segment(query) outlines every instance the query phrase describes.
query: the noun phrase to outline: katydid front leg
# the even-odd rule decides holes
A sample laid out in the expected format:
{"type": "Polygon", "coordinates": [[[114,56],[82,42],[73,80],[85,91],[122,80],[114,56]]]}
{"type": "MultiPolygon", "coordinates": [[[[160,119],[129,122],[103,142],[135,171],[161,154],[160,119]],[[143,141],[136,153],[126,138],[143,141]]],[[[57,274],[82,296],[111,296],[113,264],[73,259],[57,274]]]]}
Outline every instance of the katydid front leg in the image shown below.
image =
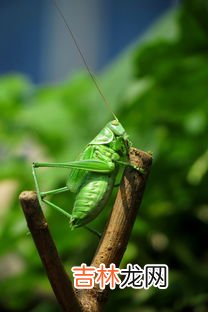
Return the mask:
{"type": "Polygon", "coordinates": [[[128,166],[131,167],[139,172],[139,173],[144,174],[145,173],[144,169],[133,165],[131,163],[118,160],[116,160],[116,163],[120,164],[124,166],[128,166]]]}

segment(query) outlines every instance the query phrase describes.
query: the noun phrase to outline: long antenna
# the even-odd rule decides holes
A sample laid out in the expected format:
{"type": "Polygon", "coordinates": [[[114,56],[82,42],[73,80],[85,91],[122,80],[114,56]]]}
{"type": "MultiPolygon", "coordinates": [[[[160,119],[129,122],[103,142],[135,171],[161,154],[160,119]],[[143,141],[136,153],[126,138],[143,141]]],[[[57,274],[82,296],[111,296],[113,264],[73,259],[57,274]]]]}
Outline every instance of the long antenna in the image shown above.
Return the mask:
{"type": "Polygon", "coordinates": [[[96,87],[105,105],[111,113],[116,120],[118,120],[114,113],[112,111],[110,105],[104,95],[97,80],[91,70],[81,50],[73,32],[72,31],[64,15],[57,2],[57,0],[52,0],[53,3],[60,15],[63,20],[64,23],[69,32],[70,35],[74,43],[81,58],[85,67],[86,67],[88,73],[96,87]]]}

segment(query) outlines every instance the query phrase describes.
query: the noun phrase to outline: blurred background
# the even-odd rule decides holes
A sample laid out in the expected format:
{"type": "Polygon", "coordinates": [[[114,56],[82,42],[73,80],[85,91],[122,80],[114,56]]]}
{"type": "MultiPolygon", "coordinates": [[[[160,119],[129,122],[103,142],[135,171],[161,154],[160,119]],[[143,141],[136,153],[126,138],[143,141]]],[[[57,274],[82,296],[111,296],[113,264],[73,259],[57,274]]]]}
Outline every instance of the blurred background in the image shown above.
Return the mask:
{"type": "MultiPolygon", "coordinates": [[[[17,71],[17,72],[24,73],[35,83],[56,82],[61,81],[77,70],[79,68],[83,69],[83,65],[63,21],[59,15],[54,5],[52,0],[32,0],[28,1],[24,0],[0,0],[0,26],[2,30],[0,36],[1,47],[0,54],[0,74],[17,71]]],[[[157,3],[153,0],[141,1],[143,0],[132,0],[129,6],[129,1],[93,0],[84,1],[80,0],[73,0],[69,1],[59,0],[57,2],[63,10],[65,17],[76,36],[79,43],[91,67],[96,71],[106,66],[121,51],[130,43],[144,33],[145,29],[165,11],[176,6],[178,2],[177,0],[158,0],[157,3]]]]}
{"type": "MultiPolygon", "coordinates": [[[[153,287],[148,290],[123,289],[113,291],[104,311],[134,312],[179,311],[208,312],[208,241],[208,202],[207,198],[208,166],[207,126],[208,110],[208,0],[160,1],[119,1],[89,1],[85,3],[62,0],[60,4],[92,69],[98,73],[104,94],[136,147],[153,152],[154,162],[142,205],[131,236],[121,267],[126,267],[127,263],[138,264],[142,267],[149,263],[167,264],[169,268],[169,287],[165,290],[159,290],[153,287]]],[[[1,45],[0,54],[0,159],[1,163],[0,178],[0,311],[60,311],[41,264],[18,202],[18,195],[23,189],[35,189],[31,173],[31,161],[53,161],[60,162],[73,160],[83,148],[100,130],[111,117],[103,104],[95,87],[90,80],[60,17],[50,1],[1,1],[0,6],[1,45]]],[[[71,232],[66,218],[44,206],[49,226],[66,269],[69,274],[72,266],[90,262],[98,244],[98,239],[81,228],[71,232]]],[[[42,191],[64,186],[68,174],[67,170],[40,169],[38,175],[42,191]]],[[[74,196],[70,194],[59,194],[51,199],[68,211],[72,209],[74,196]]],[[[102,231],[113,203],[113,195],[111,202],[96,220],[92,222],[92,227],[102,231]]]]}

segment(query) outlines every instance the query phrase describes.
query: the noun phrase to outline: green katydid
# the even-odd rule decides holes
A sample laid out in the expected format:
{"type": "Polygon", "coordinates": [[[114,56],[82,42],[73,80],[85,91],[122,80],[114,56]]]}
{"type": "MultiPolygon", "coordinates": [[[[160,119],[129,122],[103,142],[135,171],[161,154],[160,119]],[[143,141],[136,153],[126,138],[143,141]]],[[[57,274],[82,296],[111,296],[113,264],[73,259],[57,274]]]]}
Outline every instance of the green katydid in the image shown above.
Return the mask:
{"type": "MultiPolygon", "coordinates": [[[[125,130],[113,113],[114,120],[108,123],[90,143],[85,148],[77,160],[72,162],[58,163],[38,162],[34,162],[32,166],[32,170],[38,198],[40,203],[43,202],[59,211],[68,218],[72,229],[79,227],[86,226],[91,221],[95,219],[105,206],[112,192],[119,169],[122,166],[132,166],[141,173],[144,173],[142,168],[136,168],[128,162],[128,154],[131,143],[125,130]],[[61,188],[45,192],[41,192],[38,183],[36,171],[38,167],[47,167],[66,168],[71,169],[65,186],[61,188]],[[69,191],[76,194],[74,205],[71,214],[70,214],[49,200],[45,199],[46,196],[69,191]]],[[[105,102],[108,105],[94,76],[90,70],[78,45],[74,36],[56,2],[54,2],[66,25],[71,34],[77,48],[92,79],[105,102]]]]}
{"type": "MultiPolygon", "coordinates": [[[[73,162],[59,163],[39,163],[37,162],[33,163],[33,174],[39,200],[44,202],[66,215],[69,219],[72,228],[83,226],[90,222],[98,215],[105,205],[112,192],[119,167],[120,165],[128,166],[132,166],[127,160],[129,150],[130,142],[124,129],[118,120],[113,120],[107,124],[93,140],[89,143],[81,154],[78,160],[73,162]],[[66,186],[62,188],[46,192],[40,192],[35,169],[40,167],[72,168],[66,182],[66,186]],[[44,198],[48,195],[60,193],[70,191],[76,193],[74,207],[71,214],[69,214],[53,203],[44,198]]],[[[141,173],[144,171],[140,168],[134,168],[141,173]]]]}

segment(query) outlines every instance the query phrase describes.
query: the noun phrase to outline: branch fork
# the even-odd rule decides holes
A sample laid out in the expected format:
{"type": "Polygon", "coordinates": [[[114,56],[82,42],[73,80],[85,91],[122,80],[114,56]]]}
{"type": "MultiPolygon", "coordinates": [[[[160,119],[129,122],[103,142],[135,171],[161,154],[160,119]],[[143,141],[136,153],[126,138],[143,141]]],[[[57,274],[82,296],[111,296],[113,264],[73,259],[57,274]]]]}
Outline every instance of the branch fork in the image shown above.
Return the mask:
{"type": "MultiPolygon", "coordinates": [[[[63,311],[69,312],[100,312],[108,296],[109,288],[102,290],[96,284],[93,289],[85,289],[77,291],[73,288],[73,284],[69,278],[65,270],[58,254],[57,249],[50,233],[46,220],[40,207],[36,193],[32,191],[25,191],[20,194],[19,198],[27,223],[28,227],[31,233],[43,265],[45,269],[55,295],[63,311]]],[[[151,154],[145,152],[132,147],[129,156],[130,162],[135,166],[144,169],[145,174],[141,174],[137,171],[129,167],[125,169],[121,184],[118,191],[114,206],[92,261],[91,266],[99,267],[102,262],[107,268],[113,262],[118,268],[127,246],[128,242],[137,214],[143,195],[148,175],[150,171],[152,160],[151,154]]]]}

